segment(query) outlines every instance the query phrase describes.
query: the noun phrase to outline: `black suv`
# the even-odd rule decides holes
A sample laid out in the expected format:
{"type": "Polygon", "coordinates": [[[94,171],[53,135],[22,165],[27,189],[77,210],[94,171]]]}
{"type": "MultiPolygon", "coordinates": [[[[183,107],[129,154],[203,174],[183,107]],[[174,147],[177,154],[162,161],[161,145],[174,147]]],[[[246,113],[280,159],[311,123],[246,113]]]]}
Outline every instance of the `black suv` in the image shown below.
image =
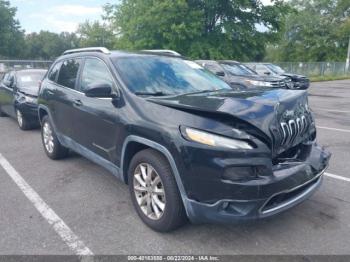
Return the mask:
{"type": "Polygon", "coordinates": [[[27,130],[32,128],[39,127],[37,98],[41,81],[44,77],[47,70],[43,69],[25,69],[27,70],[11,71],[5,74],[0,84],[0,116],[10,116],[16,119],[20,128],[23,130],[27,130]]]}
{"type": "Polygon", "coordinates": [[[42,126],[42,140],[46,154],[53,159],[66,157],[70,148],[109,170],[129,186],[132,202],[139,216],[148,226],[158,231],[173,230],[189,220],[193,222],[229,222],[267,217],[285,210],[308,198],[321,185],[322,175],[328,164],[330,154],[316,144],[316,131],[313,117],[308,106],[307,93],[303,91],[291,91],[279,89],[246,91],[234,91],[227,84],[192,61],[175,56],[115,51],[111,52],[104,48],[69,50],[55,62],[43,82],[39,98],[39,115],[42,126]]]}
{"type": "Polygon", "coordinates": [[[220,61],[208,60],[196,60],[197,63],[218,76],[227,83],[233,88],[240,89],[272,88],[279,88],[290,89],[291,85],[291,79],[287,77],[275,76],[261,76],[251,69],[244,65],[238,62],[229,60],[220,61]]]}
{"type": "Polygon", "coordinates": [[[282,69],[282,68],[277,65],[269,63],[247,63],[246,65],[250,68],[258,73],[259,75],[264,76],[279,76],[291,78],[293,85],[291,89],[295,89],[304,90],[308,89],[310,85],[310,81],[306,76],[288,73],[282,69]]]}

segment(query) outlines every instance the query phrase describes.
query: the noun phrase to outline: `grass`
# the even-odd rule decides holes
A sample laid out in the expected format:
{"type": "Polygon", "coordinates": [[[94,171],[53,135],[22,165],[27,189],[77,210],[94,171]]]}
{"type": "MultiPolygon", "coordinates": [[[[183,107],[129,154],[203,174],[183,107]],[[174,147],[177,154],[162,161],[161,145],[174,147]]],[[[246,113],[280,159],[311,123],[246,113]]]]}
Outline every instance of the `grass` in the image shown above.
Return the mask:
{"type": "Polygon", "coordinates": [[[311,83],[312,82],[317,82],[328,81],[339,80],[350,79],[350,75],[327,75],[325,76],[310,76],[311,83]]]}

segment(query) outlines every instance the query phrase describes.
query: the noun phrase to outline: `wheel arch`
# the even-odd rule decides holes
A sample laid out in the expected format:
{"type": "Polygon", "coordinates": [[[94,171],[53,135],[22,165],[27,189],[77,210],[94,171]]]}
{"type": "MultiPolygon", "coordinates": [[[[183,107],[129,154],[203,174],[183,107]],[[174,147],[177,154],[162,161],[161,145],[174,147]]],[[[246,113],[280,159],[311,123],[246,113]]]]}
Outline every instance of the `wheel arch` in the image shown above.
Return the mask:
{"type": "Polygon", "coordinates": [[[42,123],[42,118],[43,120],[44,116],[49,115],[49,112],[47,108],[42,106],[39,106],[38,112],[38,116],[40,124],[42,123]]]}
{"type": "Polygon", "coordinates": [[[188,198],[186,193],[178,170],[175,161],[173,157],[169,151],[166,147],[158,143],[148,139],[133,135],[129,135],[126,139],[123,145],[122,151],[121,166],[121,170],[123,173],[123,179],[126,184],[128,183],[128,174],[127,170],[133,155],[141,150],[150,148],[155,150],[161,153],[168,161],[170,165],[182,199],[187,215],[190,208],[188,198]]]}

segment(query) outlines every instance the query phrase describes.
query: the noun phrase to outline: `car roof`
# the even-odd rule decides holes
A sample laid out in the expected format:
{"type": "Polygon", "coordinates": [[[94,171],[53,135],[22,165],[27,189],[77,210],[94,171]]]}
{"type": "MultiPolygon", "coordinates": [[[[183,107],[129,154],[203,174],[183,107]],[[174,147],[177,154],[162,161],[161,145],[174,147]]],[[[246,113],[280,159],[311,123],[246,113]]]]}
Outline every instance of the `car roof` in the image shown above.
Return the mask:
{"type": "Polygon", "coordinates": [[[242,64],[240,62],[233,60],[220,60],[219,63],[234,64],[242,64]]]}
{"type": "Polygon", "coordinates": [[[57,61],[65,59],[81,57],[96,56],[94,57],[107,58],[105,57],[112,58],[133,57],[156,56],[160,57],[181,58],[186,58],[181,56],[169,54],[167,53],[143,51],[133,51],[135,52],[129,51],[117,50],[113,50],[107,53],[106,53],[95,51],[91,51],[79,52],[64,54],[57,59],[57,61]]]}

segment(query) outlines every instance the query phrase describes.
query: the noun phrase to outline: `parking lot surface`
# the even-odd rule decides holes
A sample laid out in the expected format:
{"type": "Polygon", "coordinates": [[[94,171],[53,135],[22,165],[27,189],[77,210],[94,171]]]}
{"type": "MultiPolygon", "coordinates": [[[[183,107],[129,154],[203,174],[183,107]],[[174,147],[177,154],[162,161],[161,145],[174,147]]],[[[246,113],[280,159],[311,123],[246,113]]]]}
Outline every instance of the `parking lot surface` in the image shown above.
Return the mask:
{"type": "Polygon", "coordinates": [[[73,246],[78,242],[93,254],[183,254],[214,254],[219,255],[242,254],[350,254],[350,80],[313,83],[309,95],[310,106],[315,113],[318,130],[318,141],[332,152],[333,156],[322,186],[311,198],[300,205],[278,216],[265,220],[247,224],[225,225],[188,225],[174,232],[165,234],[157,233],[146,227],[138,217],[132,206],[127,187],[106,170],[75,154],[64,160],[58,161],[49,160],[43,151],[39,130],[21,131],[14,120],[7,118],[0,118],[0,201],[0,255],[30,255],[47,254],[71,255],[76,253],[73,246]],[[55,214],[59,218],[50,221],[55,214]]]}

